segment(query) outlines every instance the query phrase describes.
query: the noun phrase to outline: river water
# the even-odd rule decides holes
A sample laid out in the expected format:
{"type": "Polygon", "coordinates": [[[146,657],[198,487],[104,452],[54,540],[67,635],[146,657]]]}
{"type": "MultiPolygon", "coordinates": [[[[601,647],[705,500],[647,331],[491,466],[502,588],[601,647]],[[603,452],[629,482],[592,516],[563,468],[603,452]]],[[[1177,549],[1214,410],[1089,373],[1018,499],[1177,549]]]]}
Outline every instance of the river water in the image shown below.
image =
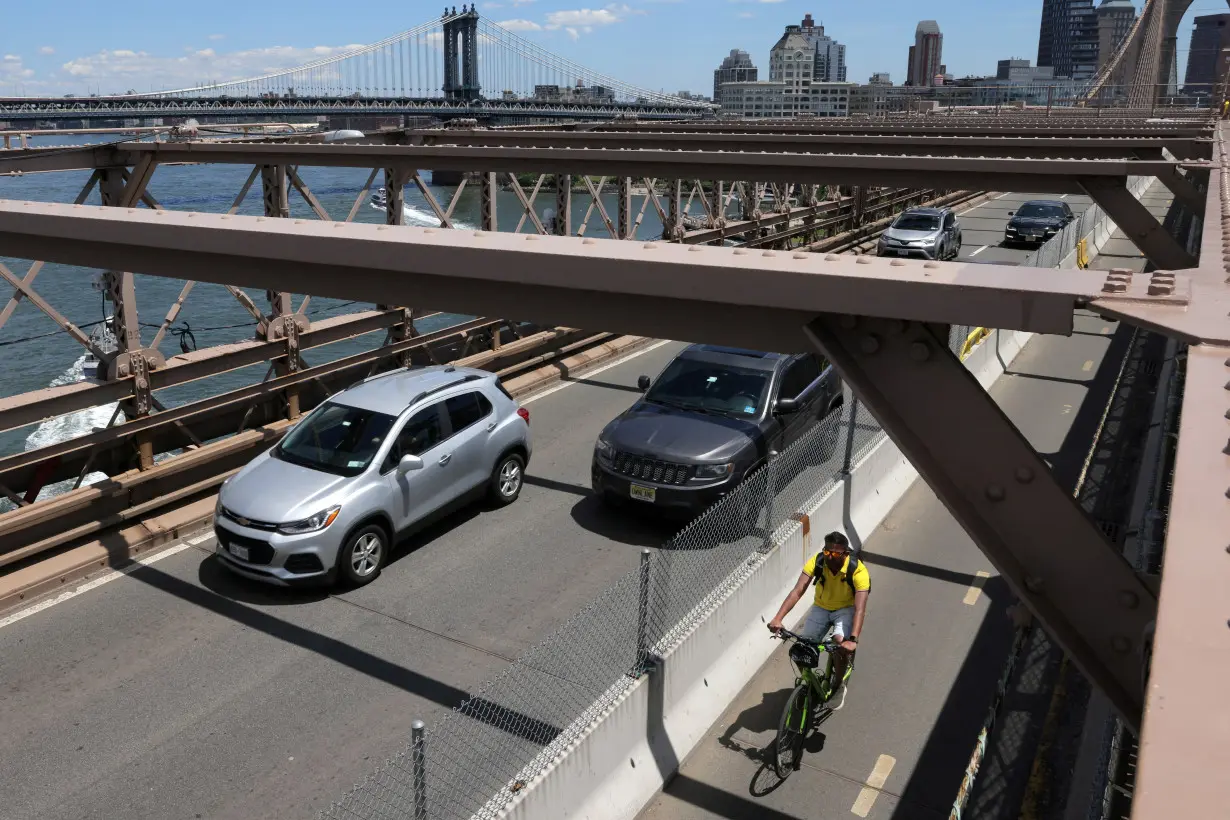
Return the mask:
{"type": "MultiPolygon", "coordinates": [[[[0,331],[0,395],[8,396],[83,379],[84,349],[26,299],[0,331]]],[[[200,283],[190,292],[173,328],[190,330],[192,334],[168,333],[159,347],[167,357],[180,352],[182,343],[202,348],[252,339],[256,325],[246,310],[221,285],[200,283]]],[[[198,165],[158,167],[147,190],[167,210],[226,212],[252,169],[248,165],[198,165]]],[[[92,282],[98,270],[48,263],[32,285],[60,313],[79,326],[101,321],[110,311],[92,282]]],[[[116,409],[114,404],[88,409],[20,429],[0,432],[0,456],[77,437],[109,423],[116,409]]],[[[72,203],[89,178],[89,171],[0,176],[0,199],[72,203]]],[[[301,167],[300,176],[333,219],[344,220],[371,170],[365,169],[301,167]]],[[[149,343],[182,288],[184,281],[137,274],[136,289],[139,318],[145,343],[149,343]]],[[[269,365],[261,364],[157,392],[156,396],[168,408],[261,381],[269,365]]],[[[312,366],[369,349],[382,342],[383,332],[306,351],[305,358],[312,366]]],[[[414,186],[407,186],[405,221],[408,225],[439,226],[425,198],[414,186]]],[[[478,186],[468,185],[453,212],[457,228],[476,228],[480,219],[478,186]]],[[[307,309],[313,319],[371,309],[371,304],[313,297],[307,309]]],[[[512,231],[522,210],[515,193],[500,191],[497,206],[502,230],[512,231]]],[[[650,204],[636,233],[643,239],[660,237],[663,225],[650,204]]],[[[248,215],[263,214],[259,179],[237,212],[248,215]]],[[[468,318],[451,313],[419,321],[418,326],[424,333],[468,318]]],[[[366,198],[354,220],[381,225],[385,214],[366,198]]],[[[316,217],[300,196],[291,191],[291,217],[311,219],[316,217]]],[[[580,226],[589,205],[589,195],[573,195],[574,226],[580,226]]],[[[37,139],[36,145],[77,144],[107,140],[75,137],[37,139]]],[[[595,208],[585,235],[606,238],[607,230],[595,208]]],[[[4,257],[0,247],[0,260],[22,278],[31,261],[4,257]]],[[[436,200],[446,207],[456,188],[431,185],[436,200]]],[[[554,193],[543,192],[534,203],[539,216],[554,205],[554,193]]],[[[245,289],[259,307],[269,309],[264,290],[245,289]]],[[[613,191],[602,198],[608,214],[615,219],[616,198],[613,191]]],[[[3,282],[0,292],[6,302],[13,289],[3,282]]],[[[101,204],[96,190],[85,203],[101,204]]],[[[42,497],[65,488],[45,489],[42,497]]],[[[437,309],[442,306],[413,305],[418,308],[437,309]]],[[[372,189],[383,183],[379,174],[372,189]]],[[[85,483],[103,478],[93,474],[85,483]]],[[[644,199],[634,198],[638,210],[644,199]]]]}

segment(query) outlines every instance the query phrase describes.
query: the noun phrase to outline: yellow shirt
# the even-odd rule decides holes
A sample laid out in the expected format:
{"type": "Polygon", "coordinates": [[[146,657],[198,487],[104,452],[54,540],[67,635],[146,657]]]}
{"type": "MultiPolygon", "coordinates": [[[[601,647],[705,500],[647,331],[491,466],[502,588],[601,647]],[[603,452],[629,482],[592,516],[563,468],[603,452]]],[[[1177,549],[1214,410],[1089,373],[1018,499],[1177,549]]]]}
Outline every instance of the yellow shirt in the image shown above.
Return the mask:
{"type": "MultiPolygon", "coordinates": [[[[814,602],[816,606],[832,611],[854,606],[854,595],[846,579],[850,559],[847,555],[839,572],[834,575],[821,560],[824,584],[816,584],[814,602]]],[[[854,587],[856,591],[865,591],[870,589],[869,575],[864,562],[859,561],[853,575],[854,587]]],[[[803,571],[814,579],[816,570],[816,555],[805,563],[803,571]]]]}

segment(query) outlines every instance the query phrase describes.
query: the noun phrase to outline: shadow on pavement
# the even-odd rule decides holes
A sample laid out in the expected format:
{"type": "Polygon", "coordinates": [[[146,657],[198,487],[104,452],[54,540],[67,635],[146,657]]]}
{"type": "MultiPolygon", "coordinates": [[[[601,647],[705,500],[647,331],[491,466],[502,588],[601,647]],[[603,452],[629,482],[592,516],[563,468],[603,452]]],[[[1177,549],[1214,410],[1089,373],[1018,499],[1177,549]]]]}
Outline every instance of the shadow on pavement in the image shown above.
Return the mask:
{"type": "MultiPolygon", "coordinates": [[[[988,611],[922,750],[918,762],[903,791],[894,818],[911,820],[920,805],[947,814],[957,795],[1011,645],[1014,629],[1006,609],[1018,600],[1001,576],[988,579],[982,592],[991,600],[988,611]]],[[[1051,461],[1052,473],[1063,488],[1076,487],[1089,450],[1110,398],[1132,337],[1131,328],[1121,325],[1112,337],[1099,366],[1086,382],[1088,390],[1051,461]]],[[[1021,739],[1023,748],[1029,749],[1029,738],[1021,739]]],[[[1049,690],[1039,696],[1049,702],[1049,690]]],[[[1025,752],[1025,759],[1032,760],[1032,751],[1025,752]]]]}
{"type": "Polygon", "coordinates": [[[590,493],[572,507],[570,514],[575,523],[583,529],[620,543],[638,547],[661,548],[682,528],[682,522],[671,518],[638,511],[630,506],[631,501],[614,508],[590,493]]]}

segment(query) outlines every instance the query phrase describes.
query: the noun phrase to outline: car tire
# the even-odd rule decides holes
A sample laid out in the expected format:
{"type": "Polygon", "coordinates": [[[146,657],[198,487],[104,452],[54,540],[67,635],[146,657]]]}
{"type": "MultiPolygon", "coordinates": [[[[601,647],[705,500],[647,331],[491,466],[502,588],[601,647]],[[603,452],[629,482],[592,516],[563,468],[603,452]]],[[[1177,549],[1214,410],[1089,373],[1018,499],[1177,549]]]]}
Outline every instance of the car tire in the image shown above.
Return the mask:
{"type": "Polygon", "coordinates": [[[504,455],[497,463],[492,473],[489,488],[489,495],[493,503],[499,506],[506,506],[517,500],[524,483],[524,474],[525,462],[523,457],[516,452],[504,455]]]}
{"type": "Polygon", "coordinates": [[[336,565],[338,577],[351,586],[357,587],[366,585],[376,578],[387,563],[392,541],[383,526],[374,523],[359,528],[348,537],[339,552],[336,565]]]}

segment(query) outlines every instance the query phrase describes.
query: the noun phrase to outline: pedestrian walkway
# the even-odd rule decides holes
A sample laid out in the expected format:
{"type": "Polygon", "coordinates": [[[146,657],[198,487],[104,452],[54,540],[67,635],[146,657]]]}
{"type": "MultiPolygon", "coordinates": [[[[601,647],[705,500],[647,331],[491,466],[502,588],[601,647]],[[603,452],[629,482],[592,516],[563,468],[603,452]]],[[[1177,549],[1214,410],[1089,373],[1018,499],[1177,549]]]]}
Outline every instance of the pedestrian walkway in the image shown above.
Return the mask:
{"type": "MultiPolygon", "coordinates": [[[[778,650],[722,715],[668,786],[642,813],[639,820],[824,820],[854,816],[879,820],[947,819],[1014,634],[1007,610],[1013,599],[1002,579],[925,483],[918,480],[875,533],[848,533],[861,550],[872,576],[872,592],[855,671],[844,708],[830,717],[808,740],[801,769],[780,782],[762,752],[772,742],[794,674],[784,649],[778,650]]],[[[990,393],[1067,486],[1074,486],[1126,349],[1131,330],[1080,310],[1072,337],[1034,337],[990,393]]],[[[1145,269],[1145,260],[1118,230],[1089,267],[1145,269]]],[[[1173,198],[1157,184],[1141,200],[1161,220],[1173,198]]],[[[803,616],[807,601],[800,603],[791,617],[803,616]]]]}

